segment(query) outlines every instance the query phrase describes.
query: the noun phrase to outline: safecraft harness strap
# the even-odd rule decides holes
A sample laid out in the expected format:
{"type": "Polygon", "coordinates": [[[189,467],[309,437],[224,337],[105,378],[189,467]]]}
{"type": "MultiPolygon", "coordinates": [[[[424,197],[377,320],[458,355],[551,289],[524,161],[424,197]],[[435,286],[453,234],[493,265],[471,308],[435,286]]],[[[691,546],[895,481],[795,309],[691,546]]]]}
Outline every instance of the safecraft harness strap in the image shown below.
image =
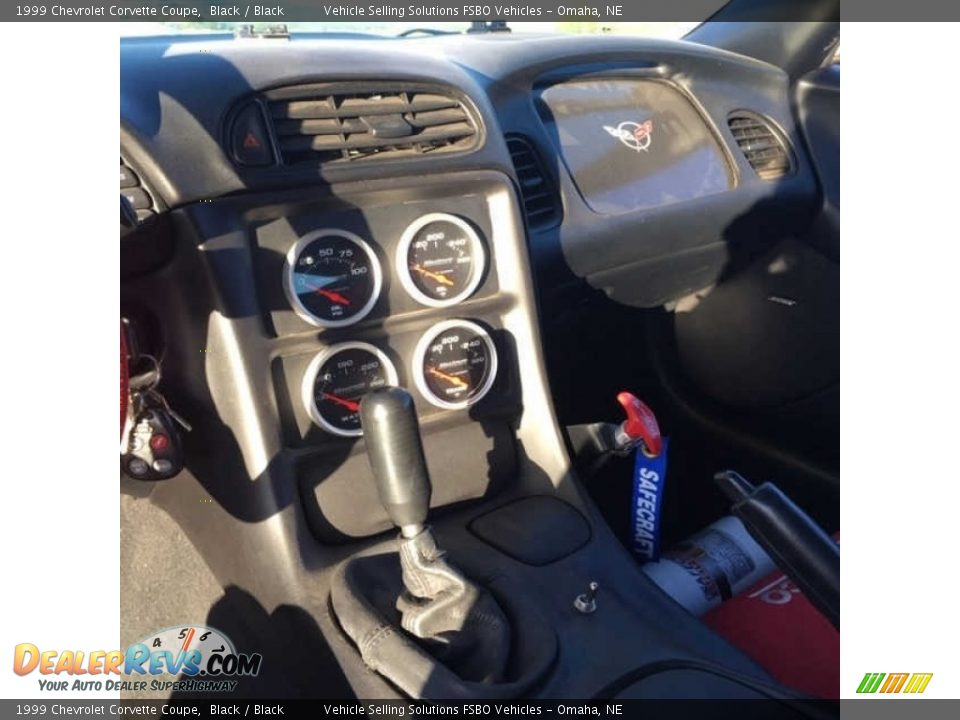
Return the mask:
{"type": "Polygon", "coordinates": [[[631,506],[632,550],[641,561],[657,561],[660,556],[660,525],[662,498],[667,466],[668,440],[663,438],[661,451],[654,457],[648,456],[642,448],[638,448],[635,455],[632,502],[631,506]]]}

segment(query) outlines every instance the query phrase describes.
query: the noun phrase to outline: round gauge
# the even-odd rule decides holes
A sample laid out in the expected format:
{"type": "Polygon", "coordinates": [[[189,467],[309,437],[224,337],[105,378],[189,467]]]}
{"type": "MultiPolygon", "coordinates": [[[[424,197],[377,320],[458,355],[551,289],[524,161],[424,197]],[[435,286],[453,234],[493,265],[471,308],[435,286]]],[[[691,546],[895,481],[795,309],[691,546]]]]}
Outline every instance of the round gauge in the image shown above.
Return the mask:
{"type": "Polygon", "coordinates": [[[434,307],[450,306],[467,298],[475,291],[481,280],[485,269],[486,255],[483,243],[475,230],[464,219],[445,213],[434,213],[421,216],[405,230],[398,245],[396,263],[399,276],[404,287],[411,296],[422,304],[434,307]]]}
{"type": "MultiPolygon", "coordinates": [[[[206,668],[208,659],[215,653],[231,655],[235,655],[236,651],[233,642],[219,630],[205,625],[172,626],[155,632],[141,639],[137,644],[145,645],[152,653],[161,650],[171,651],[175,657],[179,653],[184,656],[189,654],[200,667],[206,668]]],[[[205,675],[207,670],[200,670],[199,675],[205,675]]],[[[163,674],[175,674],[167,672],[163,674]]]]}
{"type": "Polygon", "coordinates": [[[289,302],[296,313],[309,323],[323,327],[341,327],[358,322],[370,312],[378,299],[382,284],[382,275],[379,261],[370,246],[356,234],[342,230],[326,229],[311,232],[301,238],[288,252],[284,272],[284,288],[289,302]]]}
{"type": "Polygon", "coordinates": [[[363,342],[347,342],[332,346],[321,352],[312,360],[305,373],[302,388],[303,402],[311,418],[325,430],[336,435],[352,437],[363,435],[359,411],[361,397],[373,389],[398,385],[397,373],[393,364],[383,352],[374,346],[363,342]]]}
{"type": "Polygon", "coordinates": [[[438,323],[429,329],[419,341],[414,354],[414,375],[419,389],[426,399],[436,406],[448,409],[464,408],[480,400],[490,389],[496,377],[498,359],[495,346],[487,331],[475,323],[463,320],[451,320],[438,323]]]}
{"type": "Polygon", "coordinates": [[[143,638],[138,642],[154,648],[181,650],[200,650],[206,654],[222,646],[226,652],[236,653],[232,641],[218,630],[202,625],[194,625],[192,626],[178,626],[165,628],[143,638]]]}

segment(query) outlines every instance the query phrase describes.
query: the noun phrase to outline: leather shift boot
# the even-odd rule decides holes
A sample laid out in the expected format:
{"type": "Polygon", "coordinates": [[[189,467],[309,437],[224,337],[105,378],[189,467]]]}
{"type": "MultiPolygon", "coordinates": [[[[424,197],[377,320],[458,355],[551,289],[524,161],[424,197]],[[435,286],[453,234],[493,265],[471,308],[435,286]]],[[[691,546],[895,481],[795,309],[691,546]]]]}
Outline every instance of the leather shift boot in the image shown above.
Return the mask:
{"type": "Polygon", "coordinates": [[[491,595],[468,580],[445,560],[443,551],[438,548],[431,532],[427,529],[414,537],[401,539],[399,549],[404,589],[397,602],[403,629],[424,641],[429,652],[466,680],[488,683],[502,681],[510,650],[510,634],[508,622],[500,608],[491,595]]]}

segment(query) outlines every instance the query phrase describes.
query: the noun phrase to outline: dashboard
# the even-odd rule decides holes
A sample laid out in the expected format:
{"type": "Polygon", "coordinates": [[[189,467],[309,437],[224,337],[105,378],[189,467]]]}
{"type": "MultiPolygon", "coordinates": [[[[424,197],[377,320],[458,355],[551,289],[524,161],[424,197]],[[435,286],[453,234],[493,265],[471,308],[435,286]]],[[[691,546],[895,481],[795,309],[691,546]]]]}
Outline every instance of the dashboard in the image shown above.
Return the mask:
{"type": "MultiPolygon", "coordinates": [[[[580,288],[589,288],[634,307],[657,307],[709,286],[735,263],[754,254],[819,208],[819,189],[792,116],[786,74],[764,63],[694,44],[622,38],[490,35],[412,39],[242,41],[134,39],[121,43],[121,189],[142,205],[146,225],[160,226],[147,259],[122,263],[121,306],[148,325],[163,326],[164,377],[175,387],[172,400],[204,430],[185,439],[198,479],[234,517],[261,521],[300,498],[311,535],[325,543],[342,543],[375,534],[390,526],[378,505],[363,446],[357,402],[371,388],[398,383],[413,392],[435,481],[432,505],[442,507],[490,498],[539,474],[554,480],[568,471],[546,380],[541,333],[563,332],[564,311],[580,288]]],[[[143,247],[121,249],[130,258],[143,247]]]]}

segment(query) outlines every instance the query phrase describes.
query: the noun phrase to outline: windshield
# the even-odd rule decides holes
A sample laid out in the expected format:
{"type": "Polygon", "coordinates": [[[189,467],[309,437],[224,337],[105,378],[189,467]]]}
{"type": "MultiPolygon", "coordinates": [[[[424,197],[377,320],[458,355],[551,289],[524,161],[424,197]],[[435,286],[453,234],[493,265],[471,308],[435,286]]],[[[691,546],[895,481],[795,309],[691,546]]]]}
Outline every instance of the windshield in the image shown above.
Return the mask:
{"type": "MultiPolygon", "coordinates": [[[[535,33],[644,36],[654,38],[677,39],[691,31],[700,22],[524,22],[508,23],[509,30],[513,33],[535,33]]],[[[433,34],[463,33],[471,30],[471,22],[458,22],[293,22],[284,24],[289,34],[360,34],[391,37],[420,37],[433,34]]],[[[209,22],[182,23],[172,22],[132,22],[121,23],[120,34],[127,37],[138,36],[181,35],[218,33],[233,35],[243,27],[252,25],[243,23],[209,22]]],[[[272,26],[268,23],[254,23],[255,32],[265,31],[272,26]]]]}

